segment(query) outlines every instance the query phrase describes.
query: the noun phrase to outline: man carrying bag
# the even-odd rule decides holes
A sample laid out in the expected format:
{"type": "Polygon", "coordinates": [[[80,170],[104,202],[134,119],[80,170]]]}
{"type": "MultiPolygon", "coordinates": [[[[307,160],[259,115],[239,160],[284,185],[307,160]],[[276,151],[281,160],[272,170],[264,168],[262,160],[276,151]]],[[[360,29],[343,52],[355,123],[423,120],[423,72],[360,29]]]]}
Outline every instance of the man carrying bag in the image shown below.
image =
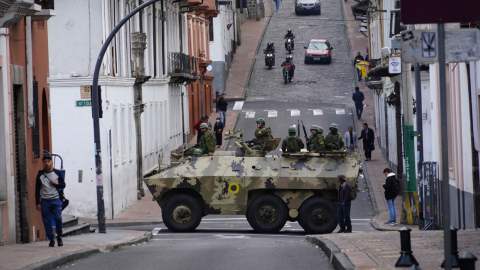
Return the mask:
{"type": "Polygon", "coordinates": [[[47,236],[50,241],[49,247],[54,247],[55,244],[53,231],[51,221],[55,219],[58,246],[63,246],[62,238],[62,211],[68,204],[68,200],[66,200],[61,189],[65,188],[65,182],[61,172],[53,168],[52,156],[48,153],[44,153],[43,162],[44,169],[38,172],[36,179],[36,187],[35,192],[36,206],[38,211],[41,211],[42,218],[47,236]]]}

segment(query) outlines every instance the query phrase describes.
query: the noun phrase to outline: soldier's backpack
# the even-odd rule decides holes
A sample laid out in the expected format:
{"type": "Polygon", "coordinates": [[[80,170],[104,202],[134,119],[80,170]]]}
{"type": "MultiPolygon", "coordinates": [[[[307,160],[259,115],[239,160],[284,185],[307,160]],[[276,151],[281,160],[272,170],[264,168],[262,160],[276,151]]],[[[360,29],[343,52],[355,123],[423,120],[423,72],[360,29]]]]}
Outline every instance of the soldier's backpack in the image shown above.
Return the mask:
{"type": "Polygon", "coordinates": [[[288,136],[287,141],[287,150],[290,152],[299,152],[301,150],[296,136],[288,136]]]}

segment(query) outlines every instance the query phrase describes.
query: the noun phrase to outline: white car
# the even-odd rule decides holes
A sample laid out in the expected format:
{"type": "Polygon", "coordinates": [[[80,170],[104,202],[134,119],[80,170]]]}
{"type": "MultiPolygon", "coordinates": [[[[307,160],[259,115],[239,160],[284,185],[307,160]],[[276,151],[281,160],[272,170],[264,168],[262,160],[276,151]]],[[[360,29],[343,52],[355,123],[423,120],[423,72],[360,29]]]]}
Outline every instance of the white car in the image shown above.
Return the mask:
{"type": "Polygon", "coordinates": [[[295,12],[297,16],[301,13],[313,13],[317,15],[321,15],[321,7],[320,0],[295,0],[295,12]]]}

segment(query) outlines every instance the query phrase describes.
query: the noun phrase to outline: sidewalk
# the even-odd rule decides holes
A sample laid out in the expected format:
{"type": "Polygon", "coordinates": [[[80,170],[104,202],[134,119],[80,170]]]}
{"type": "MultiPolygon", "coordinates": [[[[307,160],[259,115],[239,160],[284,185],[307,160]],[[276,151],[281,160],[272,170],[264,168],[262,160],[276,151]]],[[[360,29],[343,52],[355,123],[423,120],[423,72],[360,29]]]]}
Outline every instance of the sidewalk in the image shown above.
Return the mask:
{"type": "Polygon", "coordinates": [[[105,234],[93,233],[67,237],[63,237],[64,246],[59,248],[56,244],[54,248],[48,247],[48,241],[36,242],[25,244],[19,244],[3,246],[0,247],[0,269],[53,269],[61,265],[101,252],[108,252],[121,246],[134,244],[143,242],[147,242],[150,238],[150,234],[143,231],[111,230],[105,234]]]}
{"type": "MultiPolygon", "coordinates": [[[[331,259],[333,254],[340,253],[345,254],[347,258],[354,266],[354,268],[345,261],[342,262],[340,267],[335,265],[337,269],[367,269],[396,269],[394,266],[400,256],[401,245],[400,244],[400,233],[395,231],[387,232],[362,233],[348,234],[333,234],[317,236],[307,236],[308,240],[320,246],[328,254],[331,259]]],[[[444,257],[442,231],[411,231],[411,243],[413,255],[419,263],[419,267],[423,270],[434,269],[439,269],[444,257]]],[[[464,252],[469,252],[477,256],[480,254],[480,232],[475,230],[458,231],[458,250],[460,255],[464,252]]],[[[480,268],[480,261],[476,261],[476,269],[480,268]]],[[[335,257],[343,256],[339,254],[335,257]]]]}

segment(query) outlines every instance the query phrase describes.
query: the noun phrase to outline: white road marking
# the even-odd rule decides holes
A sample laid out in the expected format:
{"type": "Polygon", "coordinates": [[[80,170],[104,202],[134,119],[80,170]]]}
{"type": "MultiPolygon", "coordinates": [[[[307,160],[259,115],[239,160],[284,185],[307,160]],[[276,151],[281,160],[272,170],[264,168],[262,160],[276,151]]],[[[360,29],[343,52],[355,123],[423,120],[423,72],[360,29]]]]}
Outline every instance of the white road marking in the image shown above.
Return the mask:
{"type": "Polygon", "coordinates": [[[371,219],[350,219],[353,221],[371,221],[371,219]]]}
{"type": "Polygon", "coordinates": [[[248,111],[250,112],[246,112],[246,117],[244,118],[254,118],[255,117],[255,113],[257,112],[253,111],[248,111]]]}
{"type": "Polygon", "coordinates": [[[345,109],[336,109],[336,113],[337,115],[340,114],[345,114],[345,109]]]}
{"type": "Polygon", "coordinates": [[[159,234],[157,233],[162,229],[160,228],[155,228],[152,230],[152,234],[155,235],[159,234]]]}
{"type": "Polygon", "coordinates": [[[268,112],[268,117],[277,117],[278,112],[275,110],[264,110],[268,112]]]}
{"type": "Polygon", "coordinates": [[[291,110],[291,116],[300,116],[300,110],[299,110],[293,109],[295,110],[291,110]]]}
{"type": "Polygon", "coordinates": [[[234,106],[233,109],[234,110],[241,110],[244,104],[244,101],[236,101],[234,106]]]}
{"type": "Polygon", "coordinates": [[[323,111],[321,110],[313,110],[313,114],[316,115],[323,115],[323,111]]]}
{"type": "Polygon", "coordinates": [[[213,235],[213,236],[221,238],[226,238],[228,239],[235,238],[239,239],[237,238],[244,238],[242,239],[250,238],[249,236],[241,235],[213,235]]]}

